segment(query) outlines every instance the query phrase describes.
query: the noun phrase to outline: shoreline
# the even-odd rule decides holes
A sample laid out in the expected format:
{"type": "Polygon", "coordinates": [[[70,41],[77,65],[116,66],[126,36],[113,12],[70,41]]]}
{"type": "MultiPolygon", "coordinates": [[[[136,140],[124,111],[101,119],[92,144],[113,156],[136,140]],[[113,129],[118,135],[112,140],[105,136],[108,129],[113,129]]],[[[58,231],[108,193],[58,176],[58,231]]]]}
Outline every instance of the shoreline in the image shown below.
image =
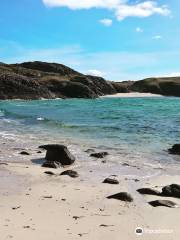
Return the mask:
{"type": "Polygon", "coordinates": [[[114,98],[112,97],[117,98],[139,98],[143,97],[141,98],[148,97],[146,98],[151,97],[165,97],[165,96],[157,94],[147,93],[134,92],[131,92],[127,93],[116,93],[118,94],[108,95],[102,96],[99,98],[112,98],[110,97],[114,98]]]}

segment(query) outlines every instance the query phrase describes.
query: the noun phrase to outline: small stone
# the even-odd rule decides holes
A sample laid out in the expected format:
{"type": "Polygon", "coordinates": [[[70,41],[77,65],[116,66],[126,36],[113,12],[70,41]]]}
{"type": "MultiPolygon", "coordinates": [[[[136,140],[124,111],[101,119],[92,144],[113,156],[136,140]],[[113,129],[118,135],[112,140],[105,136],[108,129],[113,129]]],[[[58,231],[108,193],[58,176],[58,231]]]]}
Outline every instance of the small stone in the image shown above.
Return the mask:
{"type": "Polygon", "coordinates": [[[121,192],[113,195],[111,195],[106,198],[110,199],[114,199],[128,202],[132,202],[133,200],[132,196],[128,193],[126,192],[121,192]]]}
{"type": "Polygon", "coordinates": [[[99,158],[103,158],[108,155],[108,152],[101,152],[97,153],[93,153],[89,156],[92,157],[99,158]]]}
{"type": "Polygon", "coordinates": [[[119,184],[119,181],[117,179],[111,178],[106,178],[103,182],[103,183],[114,184],[119,184]]]}
{"type": "Polygon", "coordinates": [[[153,195],[160,195],[161,193],[159,191],[148,188],[140,188],[142,189],[138,189],[137,192],[141,193],[139,194],[153,195]]]}
{"type": "Polygon", "coordinates": [[[48,175],[54,175],[56,174],[50,171],[45,171],[44,173],[48,175]]]}
{"type": "Polygon", "coordinates": [[[166,207],[173,208],[177,207],[177,204],[171,201],[167,200],[157,200],[149,202],[150,205],[154,207],[162,206],[166,207]]]}
{"type": "Polygon", "coordinates": [[[72,170],[67,170],[63,172],[59,175],[67,175],[73,178],[75,178],[79,177],[79,175],[76,171],[72,170]]]}
{"type": "Polygon", "coordinates": [[[29,155],[31,154],[26,151],[23,151],[19,153],[22,155],[29,155]]]}

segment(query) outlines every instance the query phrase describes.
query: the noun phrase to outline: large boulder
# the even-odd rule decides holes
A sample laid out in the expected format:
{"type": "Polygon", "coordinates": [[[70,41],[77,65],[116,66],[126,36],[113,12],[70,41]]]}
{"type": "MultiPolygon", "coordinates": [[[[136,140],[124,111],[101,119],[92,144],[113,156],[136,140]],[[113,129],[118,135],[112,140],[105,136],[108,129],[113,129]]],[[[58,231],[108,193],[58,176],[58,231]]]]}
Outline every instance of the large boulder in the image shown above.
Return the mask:
{"type": "Polygon", "coordinates": [[[171,147],[173,148],[168,149],[169,153],[174,154],[180,155],[180,144],[176,144],[171,147]]]}
{"type": "Polygon", "coordinates": [[[47,145],[43,145],[38,147],[47,150],[45,160],[46,158],[47,162],[56,162],[61,164],[62,165],[70,165],[74,163],[75,159],[75,158],[70,152],[66,146],[57,144],[51,144],[47,145]]]}
{"type": "Polygon", "coordinates": [[[165,196],[180,198],[180,185],[176,184],[173,184],[166,186],[162,188],[162,195],[165,196]]]}

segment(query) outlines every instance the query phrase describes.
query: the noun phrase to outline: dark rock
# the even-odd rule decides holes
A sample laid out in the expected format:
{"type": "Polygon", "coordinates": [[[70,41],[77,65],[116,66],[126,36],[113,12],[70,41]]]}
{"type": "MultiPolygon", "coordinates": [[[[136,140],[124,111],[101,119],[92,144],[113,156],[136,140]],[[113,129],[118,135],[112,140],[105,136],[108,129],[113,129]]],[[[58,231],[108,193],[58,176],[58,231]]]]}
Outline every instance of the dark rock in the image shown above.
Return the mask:
{"type": "Polygon", "coordinates": [[[45,171],[44,173],[48,175],[54,175],[56,174],[51,171],[45,171]]]}
{"type": "Polygon", "coordinates": [[[114,199],[123,201],[132,202],[133,200],[132,196],[128,193],[126,192],[121,192],[113,195],[111,195],[106,198],[110,199],[114,199]]]}
{"type": "Polygon", "coordinates": [[[23,151],[19,153],[22,155],[29,155],[31,154],[25,151],[23,151]]]}
{"type": "Polygon", "coordinates": [[[111,178],[106,178],[103,182],[103,183],[114,184],[119,184],[119,181],[117,179],[111,178]]]}
{"type": "Polygon", "coordinates": [[[79,175],[76,171],[72,170],[67,170],[63,172],[59,175],[67,175],[73,178],[77,178],[79,175]]]}
{"type": "Polygon", "coordinates": [[[174,145],[173,146],[173,147],[169,149],[168,150],[170,154],[175,154],[180,155],[180,144],[176,144],[174,145]]]}
{"type": "Polygon", "coordinates": [[[14,73],[3,73],[2,75],[0,70],[0,99],[26,99],[24,100],[32,99],[49,98],[53,98],[52,94],[50,93],[46,87],[42,86],[34,79],[14,73]]]}
{"type": "Polygon", "coordinates": [[[37,151],[37,153],[42,153],[42,151],[37,151]]]}
{"type": "Polygon", "coordinates": [[[167,200],[157,200],[149,202],[150,205],[154,207],[162,206],[166,207],[173,208],[177,207],[177,204],[171,201],[167,200]]]}
{"type": "Polygon", "coordinates": [[[8,165],[8,163],[0,162],[0,165],[8,165]]]}
{"type": "Polygon", "coordinates": [[[162,188],[162,196],[166,196],[180,198],[180,185],[176,184],[173,184],[166,186],[162,188]]]}
{"type": "Polygon", "coordinates": [[[48,144],[50,145],[45,145],[38,147],[47,150],[46,157],[45,157],[48,162],[56,162],[61,164],[62,165],[70,165],[75,162],[75,157],[70,153],[66,146],[62,145],[54,144],[48,144]]]}
{"type": "Polygon", "coordinates": [[[160,195],[161,193],[159,191],[148,188],[140,188],[142,189],[138,189],[137,192],[141,193],[139,194],[153,195],[160,195]]]}
{"type": "Polygon", "coordinates": [[[50,161],[47,161],[43,163],[42,166],[42,167],[51,168],[58,168],[62,165],[58,162],[56,162],[54,161],[55,162],[50,161]]]}
{"type": "Polygon", "coordinates": [[[0,63],[0,99],[39,99],[44,98],[49,99],[58,98],[96,98],[99,96],[110,94],[114,94],[118,92],[130,92],[132,91],[156,93],[171,96],[180,96],[180,77],[158,78],[151,78],[138,81],[110,82],[101,77],[85,75],[78,72],[64,65],[55,63],[51,63],[35,61],[36,62],[27,62],[19,64],[8,64],[0,63]]]}
{"type": "Polygon", "coordinates": [[[175,96],[180,97],[180,77],[165,77],[163,78],[149,78],[142,80],[134,82],[130,87],[131,92],[132,91],[141,92],[146,92],[155,94],[159,94],[167,96],[175,96]]]}
{"type": "Polygon", "coordinates": [[[108,155],[108,152],[101,152],[97,153],[93,153],[89,156],[92,157],[99,158],[103,158],[108,155]]]}

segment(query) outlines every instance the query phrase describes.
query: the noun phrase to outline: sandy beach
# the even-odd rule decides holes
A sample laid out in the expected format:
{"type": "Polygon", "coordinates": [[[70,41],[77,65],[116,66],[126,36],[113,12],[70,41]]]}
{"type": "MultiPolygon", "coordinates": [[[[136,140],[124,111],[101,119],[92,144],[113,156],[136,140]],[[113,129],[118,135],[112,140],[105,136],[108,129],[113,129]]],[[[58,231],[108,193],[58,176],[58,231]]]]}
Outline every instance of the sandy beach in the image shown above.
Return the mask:
{"type": "MultiPolygon", "coordinates": [[[[89,171],[92,176],[92,180],[84,178],[83,168],[78,171],[79,177],[75,179],[69,177],[58,175],[63,171],[69,169],[76,169],[75,165],[65,169],[61,168],[51,170],[56,174],[51,176],[43,172],[51,169],[42,168],[41,165],[29,163],[17,163],[8,162],[7,165],[1,163],[0,168],[1,179],[0,196],[1,200],[0,207],[1,214],[0,229],[1,239],[28,240],[36,239],[41,240],[54,240],[61,239],[65,240],[72,239],[83,239],[92,240],[111,239],[116,240],[123,239],[130,240],[139,239],[178,240],[180,235],[179,223],[180,217],[180,212],[178,208],[159,207],[155,208],[149,205],[148,201],[160,199],[169,199],[180,205],[180,199],[175,198],[141,195],[135,191],[141,187],[150,187],[160,190],[163,186],[174,183],[180,184],[180,176],[174,176],[166,174],[151,178],[145,178],[138,181],[134,179],[128,179],[123,175],[116,176],[120,183],[119,185],[113,185],[102,183],[104,179],[100,176],[98,180],[93,179],[93,172],[89,167],[89,171]],[[107,196],[122,191],[128,192],[133,196],[134,202],[130,203],[112,199],[107,199],[107,196]],[[135,234],[135,229],[140,226],[144,231],[143,235],[139,236],[135,234]]],[[[30,159],[34,156],[26,157],[30,159]]]]}

